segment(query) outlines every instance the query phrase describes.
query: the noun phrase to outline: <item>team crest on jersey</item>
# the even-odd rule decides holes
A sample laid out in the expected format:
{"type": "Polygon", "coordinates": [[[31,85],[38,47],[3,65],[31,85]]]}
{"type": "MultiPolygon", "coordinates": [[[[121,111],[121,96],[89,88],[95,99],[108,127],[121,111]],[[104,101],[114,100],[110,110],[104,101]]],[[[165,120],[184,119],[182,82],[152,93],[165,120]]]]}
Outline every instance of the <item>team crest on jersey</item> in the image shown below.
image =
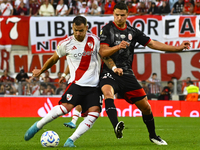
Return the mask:
{"type": "Polygon", "coordinates": [[[128,37],[129,38],[127,39],[132,40],[132,36],[129,32],[128,37]]]}
{"type": "Polygon", "coordinates": [[[59,49],[59,45],[58,44],[57,49],[59,49]]]}
{"type": "Polygon", "coordinates": [[[71,94],[67,94],[66,97],[69,102],[72,98],[74,96],[71,94]]]}
{"type": "Polygon", "coordinates": [[[87,43],[90,49],[93,49],[93,43],[91,42],[89,42],[87,43]]]}

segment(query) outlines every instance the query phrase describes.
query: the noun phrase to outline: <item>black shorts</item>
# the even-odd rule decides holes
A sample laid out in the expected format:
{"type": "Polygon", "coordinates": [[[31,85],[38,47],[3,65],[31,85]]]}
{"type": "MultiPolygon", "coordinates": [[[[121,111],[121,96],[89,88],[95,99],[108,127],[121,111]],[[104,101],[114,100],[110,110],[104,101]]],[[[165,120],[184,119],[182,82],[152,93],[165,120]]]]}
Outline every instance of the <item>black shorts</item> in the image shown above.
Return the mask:
{"type": "Polygon", "coordinates": [[[146,95],[145,91],[144,90],[139,83],[134,75],[135,74],[129,74],[125,73],[121,76],[119,76],[112,71],[103,71],[100,78],[100,82],[99,84],[101,89],[104,85],[108,84],[112,86],[114,90],[114,92],[119,94],[119,96],[123,98],[129,103],[133,104],[137,101],[142,100],[146,95]]]}
{"type": "Polygon", "coordinates": [[[80,86],[76,84],[72,83],[73,84],[69,84],[65,92],[62,96],[60,102],[59,100],[59,104],[65,103],[69,103],[75,105],[73,106],[81,105],[82,107],[82,113],[85,113],[90,107],[95,106],[99,106],[101,112],[102,104],[102,94],[100,88],[96,87],[86,87],[80,86]]]}

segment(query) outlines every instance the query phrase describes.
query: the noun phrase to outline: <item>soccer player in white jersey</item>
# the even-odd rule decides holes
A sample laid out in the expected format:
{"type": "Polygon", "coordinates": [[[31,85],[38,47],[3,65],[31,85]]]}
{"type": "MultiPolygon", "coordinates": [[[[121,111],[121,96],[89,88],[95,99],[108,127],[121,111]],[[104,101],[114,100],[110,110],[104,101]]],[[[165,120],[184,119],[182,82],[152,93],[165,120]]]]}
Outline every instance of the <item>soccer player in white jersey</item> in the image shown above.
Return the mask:
{"type": "Polygon", "coordinates": [[[13,7],[10,2],[7,1],[9,0],[3,0],[2,4],[1,2],[0,5],[0,12],[1,16],[12,16],[13,14],[13,7]]]}
{"type": "Polygon", "coordinates": [[[37,77],[49,68],[53,66],[61,57],[66,56],[69,67],[70,75],[69,84],[65,92],[62,96],[60,102],[59,100],[59,105],[54,106],[47,115],[40,120],[36,122],[29,128],[25,134],[24,139],[27,141],[31,139],[44,125],[52,121],[58,117],[65,114],[69,113],[72,109],[78,105],[82,105],[82,112],[88,111],[88,114],[84,120],[80,123],[78,127],[75,131],[67,140],[64,145],[64,147],[75,147],[74,142],[83,134],[90,129],[98,117],[101,110],[102,101],[100,89],[97,86],[99,81],[99,77],[101,61],[98,53],[99,49],[100,43],[99,39],[94,35],[87,33],[88,27],[86,18],[82,16],[76,16],[73,20],[73,25],[72,27],[74,34],[68,38],[62,41],[58,44],[57,49],[51,58],[45,62],[44,66],[40,69],[34,69],[32,72],[34,77],[37,77]]]}

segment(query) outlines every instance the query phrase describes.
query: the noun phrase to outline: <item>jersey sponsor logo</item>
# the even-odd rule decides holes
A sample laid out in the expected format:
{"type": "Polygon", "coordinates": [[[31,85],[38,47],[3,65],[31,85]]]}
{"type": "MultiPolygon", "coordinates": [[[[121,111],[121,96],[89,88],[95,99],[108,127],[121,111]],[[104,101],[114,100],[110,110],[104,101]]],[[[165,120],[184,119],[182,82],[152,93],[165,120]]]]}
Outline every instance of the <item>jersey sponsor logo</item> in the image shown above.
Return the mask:
{"type": "Polygon", "coordinates": [[[66,97],[69,102],[72,98],[74,96],[71,94],[67,94],[66,97]]]}
{"type": "Polygon", "coordinates": [[[84,51],[83,53],[78,53],[74,54],[74,57],[79,57],[92,55],[96,53],[96,51],[86,51],[88,52],[84,51]]]}
{"type": "Polygon", "coordinates": [[[74,50],[78,48],[76,46],[72,46],[74,47],[70,50],[74,50]]]}
{"type": "Polygon", "coordinates": [[[119,36],[123,39],[125,39],[127,37],[123,34],[122,34],[119,36]]]}

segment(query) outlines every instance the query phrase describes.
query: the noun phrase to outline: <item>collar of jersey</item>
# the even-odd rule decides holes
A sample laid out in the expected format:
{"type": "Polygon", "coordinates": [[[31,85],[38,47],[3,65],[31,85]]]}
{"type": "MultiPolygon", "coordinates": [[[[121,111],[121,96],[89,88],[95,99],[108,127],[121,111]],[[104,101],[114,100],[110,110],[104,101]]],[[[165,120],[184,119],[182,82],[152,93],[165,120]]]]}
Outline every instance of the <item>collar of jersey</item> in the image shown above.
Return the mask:
{"type": "Polygon", "coordinates": [[[126,26],[124,28],[120,28],[116,25],[114,21],[113,20],[113,24],[120,30],[125,30],[127,27],[127,23],[126,26]]]}

